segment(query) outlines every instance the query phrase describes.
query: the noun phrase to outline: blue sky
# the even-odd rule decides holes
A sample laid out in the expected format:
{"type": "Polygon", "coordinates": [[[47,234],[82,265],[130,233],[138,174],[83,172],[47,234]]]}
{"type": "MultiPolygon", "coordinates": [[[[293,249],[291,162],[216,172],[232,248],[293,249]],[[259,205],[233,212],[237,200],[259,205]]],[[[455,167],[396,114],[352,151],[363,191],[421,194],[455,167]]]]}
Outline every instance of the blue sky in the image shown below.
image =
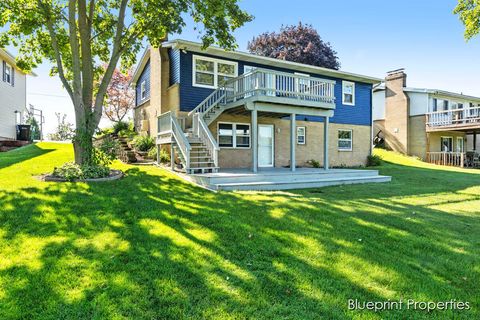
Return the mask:
{"type": "MultiPolygon", "coordinates": [[[[330,42],[338,53],[342,66],[342,70],[383,78],[387,71],[403,67],[408,75],[408,86],[435,88],[480,96],[480,65],[477,60],[480,53],[480,36],[467,43],[463,37],[463,26],[457,17],[452,13],[456,4],[456,0],[402,0],[381,1],[377,0],[360,1],[352,0],[321,1],[307,0],[288,1],[282,0],[272,1],[242,0],[240,6],[255,16],[255,20],[246,25],[235,33],[240,50],[246,50],[247,42],[261,32],[278,30],[282,24],[310,23],[316,28],[324,40],[330,42]]],[[[69,120],[73,122],[73,109],[58,79],[48,77],[49,65],[43,65],[35,71],[39,76],[28,81],[28,102],[42,108],[47,116],[46,130],[51,132],[57,122],[54,113],[59,111],[69,114],[69,120]]],[[[192,21],[188,20],[188,26],[181,35],[170,36],[191,40],[198,40],[198,36],[193,30],[192,21]]],[[[9,48],[13,53],[15,48],[9,48]]]]}

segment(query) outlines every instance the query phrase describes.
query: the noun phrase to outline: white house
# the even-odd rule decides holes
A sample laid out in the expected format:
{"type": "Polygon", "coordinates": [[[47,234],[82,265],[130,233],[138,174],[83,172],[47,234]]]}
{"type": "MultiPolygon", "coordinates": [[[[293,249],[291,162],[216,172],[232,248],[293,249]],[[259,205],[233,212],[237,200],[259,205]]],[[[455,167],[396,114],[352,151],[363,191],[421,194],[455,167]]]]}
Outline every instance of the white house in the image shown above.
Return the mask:
{"type": "Polygon", "coordinates": [[[21,123],[26,107],[26,74],[18,69],[14,57],[4,49],[0,48],[0,71],[1,75],[0,80],[0,139],[16,139],[16,125],[21,123]]]}

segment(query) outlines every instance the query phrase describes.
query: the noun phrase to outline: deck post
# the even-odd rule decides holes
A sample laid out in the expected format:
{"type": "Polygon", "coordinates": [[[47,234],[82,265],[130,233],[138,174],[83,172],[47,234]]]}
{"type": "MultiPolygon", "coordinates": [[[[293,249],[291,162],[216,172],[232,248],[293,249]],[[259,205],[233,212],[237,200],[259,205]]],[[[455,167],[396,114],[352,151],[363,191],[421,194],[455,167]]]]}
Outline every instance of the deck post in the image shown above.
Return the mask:
{"type": "Polygon", "coordinates": [[[252,130],[252,170],[255,174],[258,170],[258,131],[257,110],[254,106],[254,108],[251,112],[252,130]]]}
{"type": "Polygon", "coordinates": [[[473,150],[476,151],[476,145],[477,143],[476,144],[477,140],[476,142],[477,138],[477,134],[476,131],[474,131],[473,136],[473,150]]]}
{"type": "Polygon", "coordinates": [[[174,170],[175,162],[175,156],[173,142],[170,145],[170,152],[171,164],[171,168],[172,172],[174,170]]]}
{"type": "Polygon", "coordinates": [[[157,159],[156,159],[157,161],[157,165],[160,165],[160,157],[161,145],[159,144],[157,144],[157,159]]]}
{"type": "Polygon", "coordinates": [[[296,170],[296,119],[296,115],[297,114],[293,113],[290,116],[291,120],[290,127],[290,164],[291,170],[292,172],[296,170]]]}
{"type": "Polygon", "coordinates": [[[329,151],[328,153],[329,145],[328,143],[329,139],[329,117],[327,116],[325,116],[324,121],[324,170],[329,170],[329,151]]]}

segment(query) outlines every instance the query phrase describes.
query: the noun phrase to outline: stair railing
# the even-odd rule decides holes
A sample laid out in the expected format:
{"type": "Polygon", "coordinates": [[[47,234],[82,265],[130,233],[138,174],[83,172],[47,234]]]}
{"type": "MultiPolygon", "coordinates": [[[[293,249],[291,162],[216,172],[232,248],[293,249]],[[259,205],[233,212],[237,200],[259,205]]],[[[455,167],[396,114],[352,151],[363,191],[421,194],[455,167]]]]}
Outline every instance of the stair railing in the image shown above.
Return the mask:
{"type": "Polygon", "coordinates": [[[171,112],[168,112],[163,114],[158,117],[158,137],[163,136],[171,133],[173,140],[177,144],[178,148],[182,154],[186,171],[188,172],[190,165],[190,156],[191,146],[177,119],[171,112]]]}
{"type": "Polygon", "coordinates": [[[194,134],[198,136],[202,141],[205,145],[211,156],[214,162],[214,166],[218,168],[218,152],[220,149],[218,144],[208,127],[200,113],[193,114],[193,126],[194,134]]]}
{"type": "Polygon", "coordinates": [[[192,116],[197,113],[205,114],[206,113],[212,108],[219,104],[220,103],[224,103],[225,101],[225,88],[221,87],[212,92],[208,97],[204,100],[194,109],[188,113],[188,116],[192,116]]]}

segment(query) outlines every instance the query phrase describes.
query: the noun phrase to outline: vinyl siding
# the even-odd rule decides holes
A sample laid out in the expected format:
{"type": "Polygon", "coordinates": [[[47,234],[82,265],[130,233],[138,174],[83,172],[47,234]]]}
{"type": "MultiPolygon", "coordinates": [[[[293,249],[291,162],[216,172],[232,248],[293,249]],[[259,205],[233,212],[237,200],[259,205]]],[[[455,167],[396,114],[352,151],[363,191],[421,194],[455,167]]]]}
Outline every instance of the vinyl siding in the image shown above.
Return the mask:
{"type": "Polygon", "coordinates": [[[138,106],[146,101],[150,100],[150,69],[151,71],[150,63],[150,59],[146,64],[136,84],[136,106],[138,106]],[[145,81],[146,93],[145,98],[143,101],[141,98],[141,85],[143,81],[145,81]]]}
{"type": "MultiPolygon", "coordinates": [[[[336,81],[335,87],[336,107],[334,115],[331,119],[332,123],[364,125],[371,125],[372,97],[371,95],[372,85],[363,83],[356,82],[355,95],[355,106],[345,105],[342,104],[342,79],[328,77],[316,74],[309,74],[313,77],[328,79],[336,81]]],[[[199,104],[213,91],[212,89],[195,87],[192,84],[192,75],[193,61],[191,52],[179,52],[180,58],[180,111],[191,111],[199,104]]],[[[220,57],[195,53],[193,54],[230,61],[234,61],[238,63],[238,74],[242,75],[245,65],[270,69],[280,71],[293,73],[297,70],[292,69],[288,69],[230,59],[224,59],[220,57]]],[[[299,116],[298,119],[306,119],[309,121],[322,121],[322,117],[313,117],[299,116]]],[[[175,78],[172,74],[171,79],[175,78]]]]}
{"type": "MultiPolygon", "coordinates": [[[[15,111],[19,111],[22,112],[22,117],[25,110],[26,104],[26,75],[15,69],[15,76],[14,87],[3,81],[2,76],[0,76],[0,138],[16,139],[16,116],[15,111]]],[[[0,57],[0,74],[3,74],[2,66],[3,62],[2,57],[0,57]]]]}
{"type": "Polygon", "coordinates": [[[170,81],[169,85],[180,83],[180,50],[176,49],[170,49],[169,51],[170,67],[170,81]]]}

